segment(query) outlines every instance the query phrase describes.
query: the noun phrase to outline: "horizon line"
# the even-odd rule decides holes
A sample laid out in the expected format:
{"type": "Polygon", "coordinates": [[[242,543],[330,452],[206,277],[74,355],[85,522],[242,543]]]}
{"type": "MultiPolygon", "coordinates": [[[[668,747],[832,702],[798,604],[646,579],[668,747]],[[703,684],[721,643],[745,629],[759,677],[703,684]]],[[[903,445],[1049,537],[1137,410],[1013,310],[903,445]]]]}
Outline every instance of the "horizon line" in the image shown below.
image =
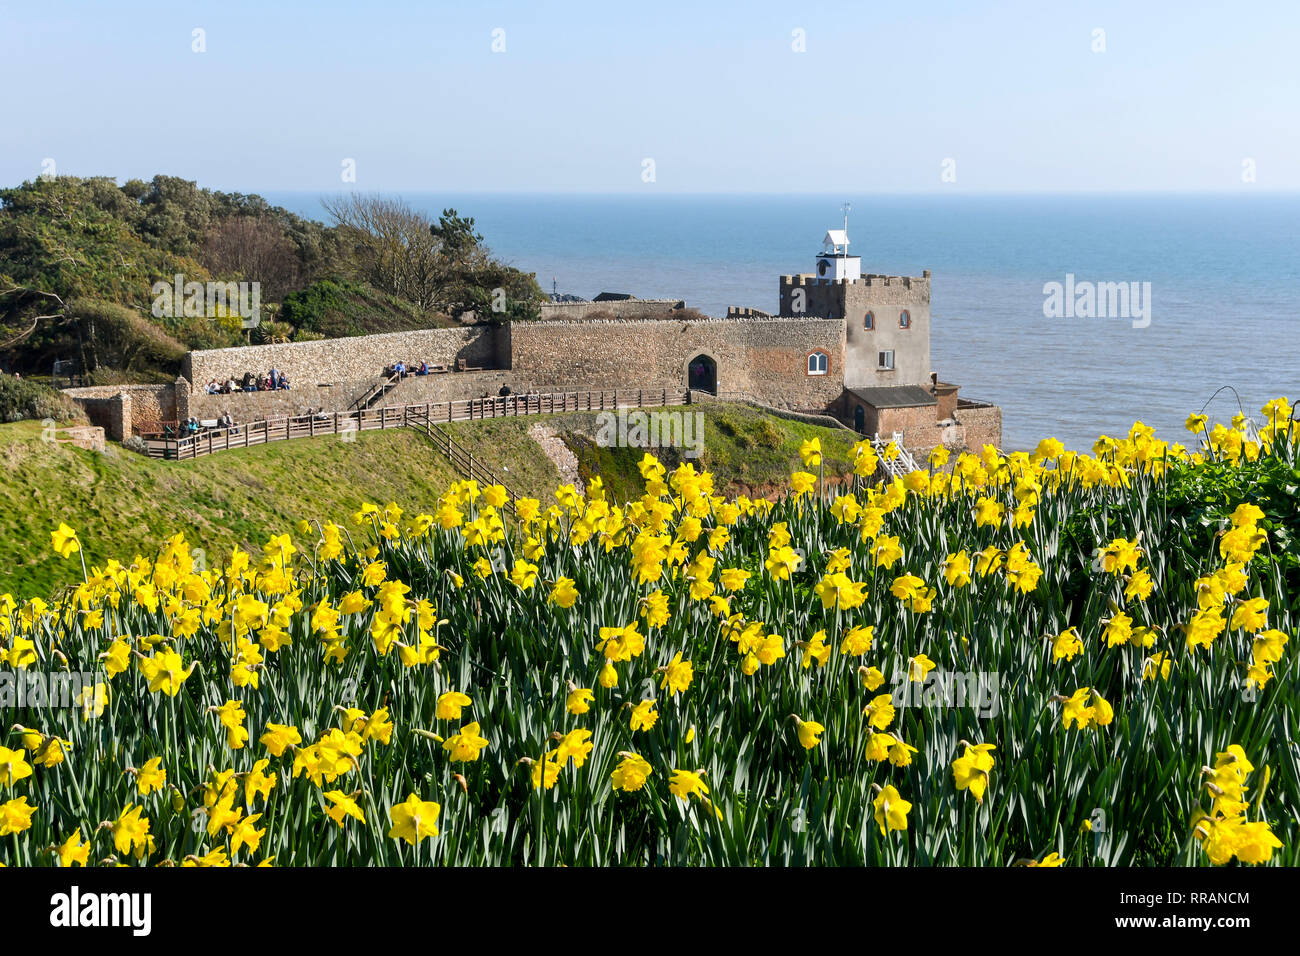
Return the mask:
{"type": "MultiPolygon", "coordinates": [[[[889,198],[893,197],[932,198],[951,196],[974,198],[1149,196],[1174,197],[1244,197],[1254,195],[1277,197],[1300,196],[1300,187],[1271,187],[1249,184],[1211,188],[1149,187],[1007,188],[973,188],[952,185],[938,188],[867,189],[833,188],[812,190],[748,189],[678,189],[649,185],[627,189],[584,189],[557,187],[475,187],[385,186],[372,189],[359,188],[356,184],[342,184],[339,188],[276,186],[243,187],[213,185],[182,175],[176,177],[212,191],[256,195],[268,193],[327,196],[350,193],[373,194],[391,194],[395,193],[480,196],[633,197],[790,197],[889,198]]],[[[60,173],[57,178],[110,178],[119,186],[139,176],[110,176],[99,174],[60,173]]],[[[15,188],[41,179],[37,176],[24,179],[7,188],[15,188]]],[[[169,176],[174,174],[159,172],[154,174],[169,176]]]]}
{"type": "Polygon", "coordinates": [[[937,197],[951,195],[971,197],[1149,195],[1172,196],[1243,196],[1255,194],[1300,196],[1300,187],[1252,187],[1208,189],[1103,188],[1093,189],[1002,189],[874,190],[832,189],[812,191],[798,190],[685,190],[671,189],[589,190],[507,188],[476,188],[384,187],[375,189],[341,188],[336,190],[289,187],[260,187],[263,192],[330,195],[353,192],[364,193],[386,193],[403,192],[446,195],[593,196],[738,196],[789,197],[812,196],[864,196],[869,197],[914,196],[937,197]]]}

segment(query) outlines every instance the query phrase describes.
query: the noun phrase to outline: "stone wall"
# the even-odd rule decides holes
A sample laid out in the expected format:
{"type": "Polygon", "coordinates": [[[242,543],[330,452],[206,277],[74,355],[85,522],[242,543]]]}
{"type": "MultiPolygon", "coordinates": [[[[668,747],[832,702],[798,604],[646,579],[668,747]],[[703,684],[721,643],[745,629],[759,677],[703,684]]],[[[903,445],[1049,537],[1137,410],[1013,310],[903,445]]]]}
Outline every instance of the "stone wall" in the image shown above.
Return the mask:
{"type": "Polygon", "coordinates": [[[841,419],[829,414],[821,414],[814,412],[803,412],[778,408],[753,400],[748,400],[746,404],[771,416],[787,420],[801,422],[839,430],[852,431],[841,419]]]}
{"type": "MultiPolygon", "coordinates": [[[[504,383],[513,393],[613,389],[687,389],[689,366],[702,356],[716,367],[716,389],[723,399],[746,398],[786,411],[835,415],[846,424],[854,421],[855,403],[844,388],[862,385],[929,385],[929,273],[922,278],[867,276],[853,282],[818,283],[807,276],[781,277],[782,308],[798,288],[808,291],[808,314],[775,316],[735,309],[726,319],[671,314],[672,299],[567,304],[607,310],[663,304],[663,317],[630,319],[554,319],[193,352],[184,359],[182,376],[174,386],[109,386],[65,390],[114,441],[164,421],[216,418],[227,412],[239,422],[298,415],[318,406],[329,412],[347,410],[382,381],[384,367],[399,359],[454,367],[458,358],[479,370],[406,377],[375,405],[441,403],[496,395],[504,383]],[[275,366],[293,383],[290,390],[207,395],[205,382],[264,372],[275,366]],[[883,348],[895,349],[895,373],[875,373],[876,353],[883,348]],[[808,358],[815,351],[827,355],[827,373],[808,375],[808,358]],[[910,328],[898,328],[898,314],[905,308],[911,316],[910,328]],[[873,329],[862,328],[866,310],[874,313],[873,329]]],[[[1001,446],[1001,409],[984,403],[959,399],[956,386],[940,382],[938,407],[875,410],[866,405],[865,433],[905,432],[909,448],[1001,446]]]]}
{"type": "Polygon", "coordinates": [[[285,417],[304,414],[308,408],[322,407],[330,411],[344,411],[374,387],[376,379],[363,382],[346,382],[331,386],[309,386],[273,391],[208,395],[204,390],[188,394],[188,415],[204,421],[217,418],[228,412],[235,421],[244,422],[285,417]]]}
{"type": "Polygon", "coordinates": [[[508,370],[485,370],[478,372],[442,373],[423,376],[408,376],[389,392],[376,404],[387,405],[437,403],[451,401],[460,401],[487,396],[495,397],[503,384],[508,384],[513,392],[522,392],[528,389],[527,383],[508,370]]]}
{"type": "MultiPolygon", "coordinates": [[[[203,420],[217,418],[228,411],[234,420],[243,422],[305,414],[307,409],[319,407],[331,412],[347,410],[359,399],[368,394],[379,380],[375,379],[359,382],[342,382],[329,386],[292,387],[287,390],[209,395],[202,391],[189,395],[189,414],[203,420]]],[[[408,375],[372,406],[436,403],[471,399],[497,395],[503,384],[509,385],[513,392],[524,392],[532,387],[529,380],[508,370],[477,371],[435,373],[425,376],[408,375]]]]}
{"type": "Polygon", "coordinates": [[[593,314],[603,314],[621,318],[625,316],[667,313],[685,307],[684,300],[668,299],[631,299],[595,302],[545,303],[541,305],[541,319],[546,320],[582,320],[593,314]]]}
{"type": "Polygon", "coordinates": [[[115,395],[101,398],[88,396],[76,397],[76,401],[83,409],[92,425],[101,428],[112,440],[121,441],[129,431],[130,425],[126,424],[127,431],[123,432],[122,403],[115,395]]]}
{"type": "Polygon", "coordinates": [[[781,408],[824,411],[838,400],[844,387],[840,363],[844,342],[844,324],[840,320],[808,318],[657,320],[595,320],[583,322],[540,321],[515,324],[512,336],[512,368],[538,390],[578,383],[587,388],[686,388],[688,364],[697,356],[705,356],[716,364],[718,391],[744,393],[781,408]],[[818,349],[830,357],[827,375],[807,375],[807,355],[818,349]]]}
{"type": "MultiPolygon", "coordinates": [[[[921,406],[905,408],[888,408],[877,410],[866,406],[866,434],[877,434],[888,440],[894,432],[903,432],[904,443],[909,449],[929,451],[937,444],[942,444],[943,430],[942,423],[936,416],[936,406],[921,406]]],[[[959,440],[953,444],[960,444],[959,440]]]]}
{"type": "Polygon", "coordinates": [[[77,426],[57,429],[56,440],[61,443],[68,444],[88,450],[101,452],[105,450],[105,429],[97,426],[77,426]]]}
{"type": "Polygon", "coordinates": [[[94,424],[103,426],[102,422],[95,419],[94,415],[105,416],[105,410],[118,394],[130,395],[133,421],[136,425],[175,421],[179,419],[176,388],[173,384],[159,385],[115,385],[82,387],[63,390],[65,395],[82,405],[94,424]],[[92,415],[92,407],[96,410],[92,415]]]}
{"type": "Polygon", "coordinates": [[[183,362],[182,376],[190,382],[193,392],[202,393],[210,380],[240,379],[247,371],[265,375],[272,366],[285,373],[294,389],[343,383],[380,380],[384,368],[399,360],[418,364],[421,360],[437,365],[454,366],[460,358],[470,367],[509,368],[510,326],[505,324],[389,333],[366,336],[190,352],[183,362]]]}
{"type": "Polygon", "coordinates": [[[965,427],[965,446],[974,452],[979,452],[984,444],[990,444],[997,448],[1002,449],[1002,409],[998,406],[977,401],[959,400],[955,418],[965,427]]]}

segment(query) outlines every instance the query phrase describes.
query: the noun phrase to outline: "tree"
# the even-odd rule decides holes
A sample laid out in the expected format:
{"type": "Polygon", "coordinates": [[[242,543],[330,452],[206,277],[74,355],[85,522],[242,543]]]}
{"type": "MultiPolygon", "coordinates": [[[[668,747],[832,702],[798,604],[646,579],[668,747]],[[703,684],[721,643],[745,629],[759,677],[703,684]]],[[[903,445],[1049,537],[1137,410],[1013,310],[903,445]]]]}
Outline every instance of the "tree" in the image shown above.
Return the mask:
{"type": "Polygon", "coordinates": [[[139,230],[152,244],[177,254],[187,255],[194,252],[206,234],[213,217],[214,205],[212,192],[198,188],[195,182],[169,176],[157,175],[151,182],[148,190],[139,201],[144,214],[139,230]]]}
{"type": "Polygon", "coordinates": [[[413,211],[402,199],[352,193],[337,199],[322,200],[322,204],[344,235],[343,252],[353,273],[381,290],[406,299],[424,313],[434,308],[440,280],[440,239],[431,232],[432,223],[422,214],[413,211]]]}
{"type": "Polygon", "coordinates": [[[483,236],[474,231],[475,219],[458,216],[456,209],[444,209],[438,224],[430,224],[430,233],[439,240],[441,246],[440,253],[444,263],[455,265],[475,251],[483,240],[483,236]]]}
{"type": "Polygon", "coordinates": [[[76,340],[83,372],[89,375],[104,367],[130,372],[161,368],[170,371],[177,370],[187,348],[152,322],[117,304],[93,300],[73,300],[68,305],[69,327],[76,340]]]}
{"type": "Polygon", "coordinates": [[[301,286],[302,267],[295,246],[282,226],[268,215],[240,215],[221,221],[211,229],[198,252],[199,261],[214,275],[236,275],[248,281],[260,283],[262,297],[268,301],[278,301],[285,295],[301,286]]]}

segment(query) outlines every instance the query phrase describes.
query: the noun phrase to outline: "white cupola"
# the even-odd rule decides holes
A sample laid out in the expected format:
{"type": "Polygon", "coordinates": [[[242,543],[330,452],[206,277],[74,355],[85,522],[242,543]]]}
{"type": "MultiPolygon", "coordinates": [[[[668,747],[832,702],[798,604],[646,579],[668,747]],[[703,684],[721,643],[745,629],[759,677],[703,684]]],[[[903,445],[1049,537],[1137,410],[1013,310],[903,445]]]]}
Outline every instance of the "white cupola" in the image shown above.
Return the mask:
{"type": "Polygon", "coordinates": [[[850,206],[844,203],[844,228],[828,230],[823,240],[823,251],[817,258],[815,274],[818,281],[837,281],[842,280],[855,281],[861,277],[861,261],[859,256],[850,256],[848,252],[849,240],[847,232],[847,217],[850,206]]]}

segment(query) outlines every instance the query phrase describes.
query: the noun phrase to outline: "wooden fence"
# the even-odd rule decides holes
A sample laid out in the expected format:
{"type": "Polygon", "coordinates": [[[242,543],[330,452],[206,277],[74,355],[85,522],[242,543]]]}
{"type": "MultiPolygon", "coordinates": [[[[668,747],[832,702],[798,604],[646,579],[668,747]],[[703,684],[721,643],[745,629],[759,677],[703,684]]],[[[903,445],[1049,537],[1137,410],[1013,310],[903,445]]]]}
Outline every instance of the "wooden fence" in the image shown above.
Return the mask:
{"type": "MultiPolygon", "coordinates": [[[[230,428],[213,428],[198,434],[176,438],[146,439],[151,457],[168,460],[189,460],[225,451],[292,439],[336,435],[345,436],[356,432],[416,426],[429,434],[438,423],[557,413],[682,405],[690,402],[690,392],[665,389],[621,389],[524,394],[465,400],[384,407],[278,418],[237,424],[230,428]]],[[[447,436],[438,446],[441,452],[451,440],[447,436]]]]}

